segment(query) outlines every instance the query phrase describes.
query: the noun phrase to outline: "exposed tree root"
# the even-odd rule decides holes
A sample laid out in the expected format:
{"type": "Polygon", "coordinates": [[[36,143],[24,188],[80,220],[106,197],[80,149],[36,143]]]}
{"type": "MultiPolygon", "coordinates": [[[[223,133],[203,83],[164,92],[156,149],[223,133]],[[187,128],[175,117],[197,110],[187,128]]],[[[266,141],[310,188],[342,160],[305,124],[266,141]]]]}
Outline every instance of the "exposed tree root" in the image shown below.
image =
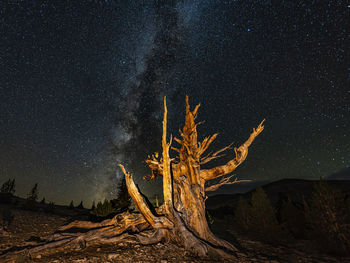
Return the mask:
{"type": "Polygon", "coordinates": [[[83,221],[75,221],[67,225],[60,228],[60,230],[69,231],[57,233],[45,239],[35,242],[27,242],[19,249],[0,256],[0,261],[7,262],[13,260],[19,254],[25,254],[34,258],[38,254],[52,254],[68,250],[79,250],[87,247],[105,245],[111,244],[115,245],[120,243],[149,245],[158,243],[163,241],[168,242],[175,242],[182,245],[188,250],[200,256],[206,256],[211,249],[211,253],[216,253],[226,258],[236,258],[227,251],[235,252],[235,248],[228,243],[222,240],[221,241],[213,236],[213,242],[202,240],[195,235],[184,226],[177,227],[171,230],[163,228],[152,228],[143,217],[142,214],[125,212],[125,213],[117,215],[114,218],[106,220],[100,223],[95,223],[83,221]],[[83,232],[76,232],[78,230],[83,232]]]}

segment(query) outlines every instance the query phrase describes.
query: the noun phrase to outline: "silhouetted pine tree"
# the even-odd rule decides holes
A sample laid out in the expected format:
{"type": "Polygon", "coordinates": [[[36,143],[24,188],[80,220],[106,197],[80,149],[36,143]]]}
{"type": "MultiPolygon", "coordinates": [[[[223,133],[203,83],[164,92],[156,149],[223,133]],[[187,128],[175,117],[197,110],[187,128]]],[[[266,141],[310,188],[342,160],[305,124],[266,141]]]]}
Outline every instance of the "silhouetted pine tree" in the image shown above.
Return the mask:
{"type": "Polygon", "coordinates": [[[293,202],[290,198],[291,197],[287,197],[287,200],[282,201],[282,204],[279,212],[280,222],[283,228],[290,233],[293,237],[297,239],[301,239],[305,238],[305,234],[306,223],[305,216],[302,209],[299,209],[293,202]]]}
{"type": "Polygon", "coordinates": [[[68,207],[69,209],[73,209],[74,208],[74,204],[72,199],[68,207]]]}
{"type": "Polygon", "coordinates": [[[33,187],[29,193],[27,197],[27,199],[23,206],[24,209],[32,210],[34,211],[38,209],[37,198],[38,200],[38,183],[36,183],[33,187]]]}
{"type": "Polygon", "coordinates": [[[15,192],[15,179],[12,180],[10,179],[4,183],[3,184],[1,187],[0,192],[3,193],[9,194],[13,195],[15,192]]]}
{"type": "Polygon", "coordinates": [[[103,203],[99,201],[95,209],[90,212],[92,214],[101,217],[105,217],[111,214],[116,212],[116,209],[114,209],[111,202],[106,199],[105,199],[103,203]]]}
{"type": "Polygon", "coordinates": [[[0,189],[0,203],[6,203],[8,204],[12,202],[12,198],[15,192],[15,179],[12,180],[10,179],[3,183],[0,189]]]}
{"type": "Polygon", "coordinates": [[[81,201],[79,205],[76,207],[80,209],[84,209],[83,205],[83,201],[81,201]]]}
{"type": "Polygon", "coordinates": [[[237,226],[241,228],[243,230],[248,230],[250,227],[252,223],[251,222],[251,215],[250,217],[251,208],[250,206],[244,197],[240,196],[235,212],[235,219],[237,226]]]}
{"type": "Polygon", "coordinates": [[[49,202],[47,206],[45,207],[45,211],[48,212],[53,212],[55,208],[55,203],[53,202],[49,202]]]}
{"type": "Polygon", "coordinates": [[[276,232],[270,232],[272,231],[276,231],[278,227],[277,219],[276,218],[275,211],[262,187],[258,187],[252,194],[250,215],[251,215],[252,230],[257,234],[266,237],[266,233],[272,234],[276,234],[276,232]]]}
{"type": "Polygon", "coordinates": [[[117,198],[110,201],[115,209],[119,212],[123,212],[129,209],[129,207],[131,204],[131,198],[128,192],[126,184],[125,177],[123,177],[118,186],[118,191],[117,198]]]}
{"type": "Polygon", "coordinates": [[[95,204],[95,200],[94,202],[93,200],[91,210],[94,210],[96,208],[95,204]]]}
{"type": "Polygon", "coordinates": [[[37,201],[38,197],[38,183],[36,183],[33,187],[28,195],[28,199],[27,197],[28,200],[37,201]]]}
{"type": "Polygon", "coordinates": [[[251,202],[249,205],[242,196],[240,199],[238,205],[236,209],[236,216],[235,214],[236,221],[239,227],[247,233],[255,237],[264,239],[264,241],[274,242],[280,238],[281,238],[280,233],[281,234],[279,226],[276,218],[275,211],[262,187],[258,187],[253,193],[251,198],[251,202]]]}

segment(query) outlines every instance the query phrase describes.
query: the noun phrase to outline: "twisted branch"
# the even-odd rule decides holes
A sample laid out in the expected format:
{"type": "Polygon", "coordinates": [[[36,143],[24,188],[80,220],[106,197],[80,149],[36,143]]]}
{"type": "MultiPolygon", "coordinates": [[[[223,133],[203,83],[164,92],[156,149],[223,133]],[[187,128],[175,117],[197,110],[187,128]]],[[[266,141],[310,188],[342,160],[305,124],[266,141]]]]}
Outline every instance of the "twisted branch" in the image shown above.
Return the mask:
{"type": "Polygon", "coordinates": [[[220,166],[211,169],[201,170],[200,173],[200,178],[206,181],[214,179],[230,173],[236,169],[246,158],[248,154],[248,149],[251,144],[259,134],[263,131],[264,127],[263,124],[265,120],[265,118],[259,125],[256,130],[255,128],[254,128],[252,133],[251,133],[249,138],[247,139],[245,143],[241,145],[238,149],[234,147],[234,149],[236,156],[235,158],[224,165],[220,166]]]}

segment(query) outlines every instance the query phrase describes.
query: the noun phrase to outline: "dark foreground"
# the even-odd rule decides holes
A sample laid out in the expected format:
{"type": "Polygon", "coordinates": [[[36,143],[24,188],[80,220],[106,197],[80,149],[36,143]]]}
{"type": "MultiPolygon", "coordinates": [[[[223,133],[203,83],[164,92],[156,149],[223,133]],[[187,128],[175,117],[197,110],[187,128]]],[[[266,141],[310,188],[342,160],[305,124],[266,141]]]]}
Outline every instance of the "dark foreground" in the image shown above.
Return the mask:
{"type": "MultiPolygon", "coordinates": [[[[175,244],[159,244],[145,246],[137,245],[125,245],[97,247],[88,247],[78,250],[66,250],[62,252],[51,255],[39,254],[34,258],[29,255],[23,254],[18,255],[12,262],[77,262],[159,262],[163,263],[170,262],[226,262],[218,258],[201,258],[194,255],[175,244]]],[[[217,235],[231,242],[242,251],[238,255],[238,262],[268,262],[272,263],[283,262],[350,262],[350,258],[339,258],[321,254],[303,241],[298,244],[291,247],[287,245],[270,245],[260,242],[248,239],[242,234],[238,235],[230,223],[230,220],[221,220],[214,217],[214,222],[212,226],[213,232],[217,235]]],[[[29,244],[31,240],[36,240],[52,234],[61,226],[73,219],[68,216],[62,216],[41,212],[35,212],[18,209],[11,209],[14,218],[7,230],[8,231],[0,230],[0,253],[11,250],[15,250],[25,244],[29,244]]],[[[7,205],[0,205],[2,210],[7,205]]]]}

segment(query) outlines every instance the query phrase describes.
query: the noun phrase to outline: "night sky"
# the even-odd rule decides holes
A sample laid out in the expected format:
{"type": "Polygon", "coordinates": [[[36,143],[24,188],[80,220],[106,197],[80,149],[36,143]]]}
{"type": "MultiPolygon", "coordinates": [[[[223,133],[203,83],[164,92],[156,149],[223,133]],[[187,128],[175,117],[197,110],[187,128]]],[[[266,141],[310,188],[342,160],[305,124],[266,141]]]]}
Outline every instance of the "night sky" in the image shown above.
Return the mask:
{"type": "MultiPolygon", "coordinates": [[[[77,205],[82,199],[88,206],[92,201],[116,197],[116,186],[121,175],[117,163],[124,163],[142,189],[151,199],[160,189],[160,178],[153,183],[143,182],[142,177],[149,172],[143,162],[148,155],[160,150],[162,109],[162,97],[167,96],[169,116],[168,123],[169,132],[177,136],[184,119],[185,95],[189,95],[191,104],[201,103],[198,119],[207,121],[198,130],[201,139],[218,131],[219,135],[211,147],[213,151],[234,141],[236,147],[245,141],[254,127],[266,118],[265,130],[252,145],[246,162],[234,172],[240,179],[273,180],[284,178],[318,179],[350,166],[350,7],[346,1],[296,1],[292,0],[260,1],[239,0],[235,1],[137,1],[8,0],[0,2],[0,184],[11,177],[16,179],[16,193],[24,197],[35,183],[39,184],[39,196],[60,204],[67,204],[73,199],[77,205]]],[[[221,163],[235,156],[231,151],[221,163]]]]}

